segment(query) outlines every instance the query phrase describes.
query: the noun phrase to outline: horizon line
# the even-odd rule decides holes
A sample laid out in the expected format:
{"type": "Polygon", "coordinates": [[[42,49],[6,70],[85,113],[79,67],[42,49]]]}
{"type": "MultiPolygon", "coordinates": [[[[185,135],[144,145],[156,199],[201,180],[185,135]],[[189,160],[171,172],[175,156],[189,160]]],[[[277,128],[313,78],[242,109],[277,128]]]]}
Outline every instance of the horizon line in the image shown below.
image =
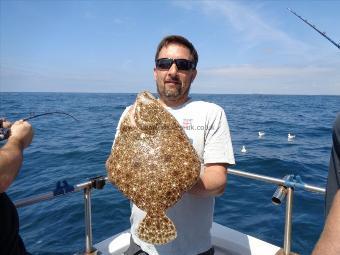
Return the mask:
{"type": "MultiPolygon", "coordinates": [[[[193,92],[195,93],[190,93],[189,96],[192,95],[262,95],[283,96],[340,96],[340,94],[296,94],[292,93],[292,94],[288,93],[284,94],[278,93],[230,93],[211,93],[193,92]]],[[[81,91],[83,92],[75,91],[0,91],[0,95],[2,93],[50,93],[71,94],[137,94],[143,91],[148,91],[146,90],[142,90],[138,92],[93,92],[81,91]]],[[[155,94],[159,94],[156,92],[151,91],[151,93],[155,94]]]]}

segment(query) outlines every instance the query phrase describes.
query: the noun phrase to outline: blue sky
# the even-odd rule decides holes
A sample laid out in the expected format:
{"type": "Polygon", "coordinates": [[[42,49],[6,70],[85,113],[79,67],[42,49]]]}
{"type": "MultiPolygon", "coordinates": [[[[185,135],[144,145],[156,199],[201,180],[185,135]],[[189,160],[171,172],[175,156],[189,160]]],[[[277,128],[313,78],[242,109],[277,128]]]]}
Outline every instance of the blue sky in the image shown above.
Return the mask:
{"type": "Polygon", "coordinates": [[[88,1],[27,0],[23,1],[0,0],[1,9],[0,24],[0,91],[79,92],[138,92],[142,90],[156,91],[153,77],[154,55],[158,42],[168,34],[182,34],[194,43],[199,53],[198,75],[190,90],[194,93],[226,93],[301,94],[317,94],[340,95],[340,50],[333,45],[289,12],[286,8],[291,8],[314,24],[337,42],[340,42],[340,1],[306,1],[302,0],[290,1],[145,1],[110,1],[106,0],[88,1]]]}

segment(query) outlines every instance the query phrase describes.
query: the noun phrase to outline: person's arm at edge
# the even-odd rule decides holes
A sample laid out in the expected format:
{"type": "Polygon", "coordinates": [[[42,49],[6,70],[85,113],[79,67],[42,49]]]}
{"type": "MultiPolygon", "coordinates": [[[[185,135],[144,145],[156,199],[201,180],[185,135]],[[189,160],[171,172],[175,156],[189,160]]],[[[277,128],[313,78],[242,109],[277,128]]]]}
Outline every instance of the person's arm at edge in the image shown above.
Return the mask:
{"type": "Polygon", "coordinates": [[[228,164],[210,163],[212,164],[206,164],[205,167],[203,175],[201,175],[198,181],[188,192],[191,194],[201,196],[217,196],[222,195],[225,189],[226,184],[227,180],[227,170],[228,164]]]}
{"type": "Polygon", "coordinates": [[[0,193],[4,193],[17,176],[23,160],[23,147],[20,141],[14,137],[9,137],[7,142],[0,150],[0,193]]]}
{"type": "Polygon", "coordinates": [[[340,190],[338,190],[334,198],[333,203],[328,216],[326,220],[325,226],[320,238],[315,247],[312,255],[336,255],[340,254],[340,244],[339,240],[340,232],[340,190]]]}
{"type": "Polygon", "coordinates": [[[4,193],[15,179],[17,175],[22,164],[23,158],[23,150],[28,147],[32,140],[33,136],[33,130],[31,125],[27,122],[21,120],[14,123],[11,128],[11,134],[6,143],[0,150],[0,193],[4,193]]]}

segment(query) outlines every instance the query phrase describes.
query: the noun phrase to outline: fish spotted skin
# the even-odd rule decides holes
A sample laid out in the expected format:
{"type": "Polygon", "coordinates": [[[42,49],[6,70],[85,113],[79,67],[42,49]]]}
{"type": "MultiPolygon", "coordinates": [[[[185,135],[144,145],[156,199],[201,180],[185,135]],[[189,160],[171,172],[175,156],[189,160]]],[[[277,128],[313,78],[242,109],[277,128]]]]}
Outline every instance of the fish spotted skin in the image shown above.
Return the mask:
{"type": "Polygon", "coordinates": [[[138,95],[135,103],[123,118],[110,155],[106,164],[109,180],[127,197],[138,207],[147,213],[137,229],[138,237],[143,241],[154,244],[164,244],[176,238],[176,229],[173,223],[165,214],[166,210],[174,205],[182,196],[188,190],[198,181],[201,167],[201,163],[197,154],[179,123],[149,92],[143,92],[138,95]]]}

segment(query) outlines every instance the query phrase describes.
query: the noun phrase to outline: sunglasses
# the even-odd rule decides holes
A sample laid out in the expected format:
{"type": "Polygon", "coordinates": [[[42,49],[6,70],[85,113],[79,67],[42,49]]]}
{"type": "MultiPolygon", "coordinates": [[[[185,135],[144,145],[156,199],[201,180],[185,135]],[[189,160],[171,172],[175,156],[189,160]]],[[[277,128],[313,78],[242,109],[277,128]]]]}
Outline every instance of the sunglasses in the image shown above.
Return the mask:
{"type": "Polygon", "coordinates": [[[162,59],[158,59],[154,62],[156,63],[156,68],[162,70],[169,70],[173,64],[174,62],[176,65],[178,70],[187,71],[192,70],[196,68],[196,66],[194,62],[186,59],[178,59],[164,58],[160,58],[162,59]]]}

